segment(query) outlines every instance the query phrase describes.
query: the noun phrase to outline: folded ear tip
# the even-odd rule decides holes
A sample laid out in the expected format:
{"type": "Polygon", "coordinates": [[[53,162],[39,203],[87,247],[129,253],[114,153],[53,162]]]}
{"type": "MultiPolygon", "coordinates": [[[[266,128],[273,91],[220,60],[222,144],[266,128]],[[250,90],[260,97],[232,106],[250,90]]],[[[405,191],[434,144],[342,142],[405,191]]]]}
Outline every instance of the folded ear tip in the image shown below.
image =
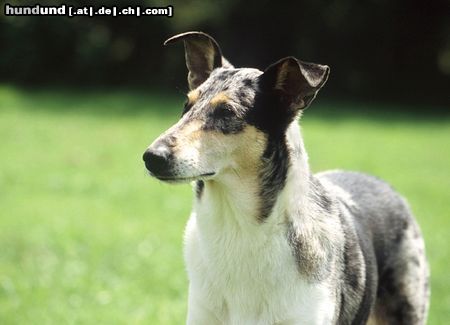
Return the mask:
{"type": "Polygon", "coordinates": [[[167,39],[163,44],[165,46],[179,40],[182,40],[188,37],[207,38],[205,39],[213,40],[213,38],[209,35],[203,32],[199,31],[188,31],[190,32],[186,32],[178,34],[177,34],[167,39]]]}
{"type": "Polygon", "coordinates": [[[323,76],[326,77],[329,75],[331,69],[330,68],[328,65],[321,65],[322,68],[324,72],[323,71],[323,76]]]}
{"type": "Polygon", "coordinates": [[[169,38],[163,43],[165,46],[172,43],[176,42],[176,41],[184,38],[189,35],[186,35],[192,33],[190,32],[185,32],[187,33],[183,33],[177,34],[169,38]]]}
{"type": "Polygon", "coordinates": [[[178,34],[179,35],[175,35],[165,40],[163,44],[164,46],[168,46],[167,45],[172,43],[176,41],[178,36],[180,35],[178,34]]]}

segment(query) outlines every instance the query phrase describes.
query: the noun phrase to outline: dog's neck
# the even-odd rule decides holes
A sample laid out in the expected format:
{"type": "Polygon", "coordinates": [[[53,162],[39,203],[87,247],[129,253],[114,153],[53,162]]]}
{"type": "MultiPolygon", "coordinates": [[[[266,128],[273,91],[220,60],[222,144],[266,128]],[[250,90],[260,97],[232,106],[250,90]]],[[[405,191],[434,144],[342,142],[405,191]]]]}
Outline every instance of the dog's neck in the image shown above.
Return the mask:
{"type": "Polygon", "coordinates": [[[206,181],[202,192],[197,199],[195,209],[199,223],[208,223],[213,222],[219,225],[231,225],[245,231],[257,228],[262,224],[266,226],[282,224],[291,215],[303,214],[301,210],[307,210],[309,202],[310,174],[307,155],[305,151],[298,124],[295,120],[290,126],[286,134],[286,139],[289,158],[286,176],[283,186],[277,191],[270,194],[274,196],[274,201],[270,208],[269,214],[261,220],[261,208],[264,204],[260,191],[263,181],[260,170],[253,170],[242,175],[238,172],[229,174],[225,177],[219,180],[206,181]]]}

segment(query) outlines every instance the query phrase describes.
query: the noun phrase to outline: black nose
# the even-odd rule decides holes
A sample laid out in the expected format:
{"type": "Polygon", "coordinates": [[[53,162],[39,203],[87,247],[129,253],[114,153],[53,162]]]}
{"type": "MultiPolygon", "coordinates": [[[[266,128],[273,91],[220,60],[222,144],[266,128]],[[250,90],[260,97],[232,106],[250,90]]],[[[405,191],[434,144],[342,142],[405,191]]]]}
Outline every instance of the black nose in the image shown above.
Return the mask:
{"type": "Polygon", "coordinates": [[[170,162],[170,149],[164,145],[160,145],[155,148],[150,148],[145,151],[143,155],[143,159],[146,167],[153,175],[158,176],[163,176],[169,174],[170,162]]]}

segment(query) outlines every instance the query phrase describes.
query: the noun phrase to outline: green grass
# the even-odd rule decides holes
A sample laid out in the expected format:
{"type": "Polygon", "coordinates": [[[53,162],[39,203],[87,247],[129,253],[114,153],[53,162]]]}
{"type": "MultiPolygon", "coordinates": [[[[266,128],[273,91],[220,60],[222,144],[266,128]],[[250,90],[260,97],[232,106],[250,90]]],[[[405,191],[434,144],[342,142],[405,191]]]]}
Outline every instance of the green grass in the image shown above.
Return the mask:
{"type": "MultiPolygon", "coordinates": [[[[187,284],[182,255],[182,232],[193,201],[189,185],[171,186],[162,184],[146,176],[141,159],[142,152],[156,136],[176,121],[182,100],[176,96],[154,96],[130,92],[109,93],[53,92],[31,92],[2,86],[0,94],[0,324],[183,324],[185,319],[187,284]]],[[[432,299],[429,324],[446,324],[450,314],[449,237],[450,143],[450,119],[435,109],[431,118],[426,107],[421,110],[396,112],[396,107],[385,107],[380,111],[376,105],[365,106],[348,103],[329,103],[319,100],[304,115],[302,126],[312,168],[316,171],[337,168],[365,171],[386,179],[408,198],[424,232],[432,271],[432,299]]]]}

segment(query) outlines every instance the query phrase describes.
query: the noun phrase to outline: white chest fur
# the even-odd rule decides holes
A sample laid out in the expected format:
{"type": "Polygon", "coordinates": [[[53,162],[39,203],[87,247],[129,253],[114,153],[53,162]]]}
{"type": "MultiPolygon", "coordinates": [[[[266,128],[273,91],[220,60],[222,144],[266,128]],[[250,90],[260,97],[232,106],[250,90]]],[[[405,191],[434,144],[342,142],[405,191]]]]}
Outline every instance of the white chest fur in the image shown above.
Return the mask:
{"type": "Polygon", "coordinates": [[[258,230],[249,228],[245,230],[235,228],[228,222],[217,222],[213,217],[208,220],[199,220],[197,215],[193,213],[187,226],[185,237],[185,255],[190,283],[188,324],[330,324],[334,315],[333,295],[326,283],[311,283],[300,274],[283,229],[284,225],[258,225],[258,230]]]}

